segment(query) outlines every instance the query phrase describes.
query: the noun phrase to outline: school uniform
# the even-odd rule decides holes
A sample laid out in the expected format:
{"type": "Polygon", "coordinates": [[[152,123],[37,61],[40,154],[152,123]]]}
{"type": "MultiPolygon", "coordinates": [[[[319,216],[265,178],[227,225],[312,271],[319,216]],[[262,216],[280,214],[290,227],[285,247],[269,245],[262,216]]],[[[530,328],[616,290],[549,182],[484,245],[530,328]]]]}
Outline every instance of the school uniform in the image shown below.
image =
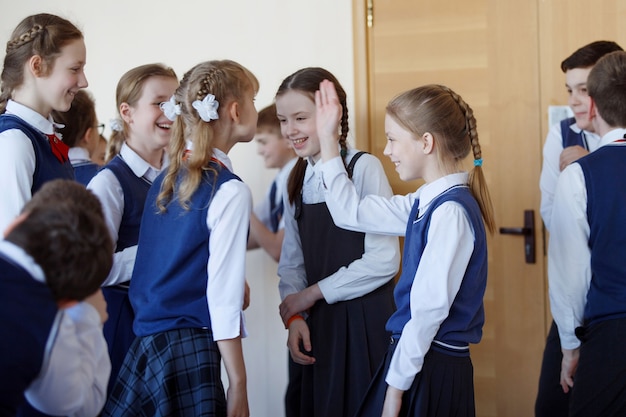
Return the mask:
{"type": "MultiPolygon", "coordinates": [[[[152,182],[161,171],[154,168],[124,143],[119,154],[115,157],[91,180],[87,186],[101,201],[106,222],[114,242],[116,242],[113,267],[102,288],[103,294],[107,303],[107,312],[109,317],[104,326],[104,335],[109,347],[112,365],[111,379],[109,383],[109,392],[113,385],[129,348],[135,338],[132,328],[134,315],[128,296],[128,284],[133,270],[141,221],[147,194],[152,182]]],[[[162,170],[166,167],[168,160],[164,159],[162,170]]]]}
{"type": "Polygon", "coordinates": [[[50,290],[45,281],[44,273],[31,257],[19,247],[7,241],[0,241],[0,372],[0,415],[23,415],[26,400],[42,411],[56,415],[92,416],[97,414],[103,406],[105,398],[104,391],[109,377],[110,365],[105,342],[102,336],[100,318],[95,308],[85,303],[80,303],[70,308],[59,310],[50,290]]]}
{"type": "MultiPolygon", "coordinates": [[[[600,145],[600,136],[594,133],[580,129],[576,124],[575,117],[563,119],[549,130],[543,150],[543,164],[540,179],[541,201],[540,211],[545,226],[549,231],[555,190],[560,171],[559,162],[562,151],[569,146],[579,146],[591,152],[596,150],[600,145]]],[[[535,407],[535,417],[568,417],[569,393],[564,393],[560,383],[560,375],[562,356],[558,331],[555,323],[553,320],[547,336],[543,355],[535,407]]]]}
{"type": "Polygon", "coordinates": [[[242,308],[245,278],[245,257],[249,215],[252,206],[250,190],[232,172],[230,161],[224,152],[215,149],[216,161],[210,165],[218,172],[205,171],[198,189],[191,198],[189,211],[182,208],[175,197],[167,206],[167,212],[160,213],[155,203],[164,175],[159,176],[149,192],[142,222],[136,265],[130,285],[130,299],[135,312],[134,330],[138,337],[131,347],[104,411],[104,416],[195,415],[226,416],[226,401],[220,375],[220,355],[216,341],[246,336],[242,308]]]}
{"type": "Polygon", "coordinates": [[[96,174],[100,168],[100,166],[90,160],[88,151],[84,148],[80,147],[73,147],[69,149],[68,155],[72,166],[74,170],[75,180],[86,186],[89,182],[96,174]]]}
{"type": "Polygon", "coordinates": [[[579,349],[580,354],[570,401],[570,416],[620,416],[626,414],[626,400],[623,394],[626,390],[626,357],[622,354],[626,336],[626,264],[624,260],[626,225],[623,221],[626,211],[626,183],[623,176],[623,162],[626,155],[625,139],[626,129],[614,129],[601,138],[601,146],[597,151],[580,159],[565,169],[558,181],[552,218],[553,227],[550,238],[548,271],[552,314],[557,324],[562,347],[566,349],[579,349]]]}
{"type": "Polygon", "coordinates": [[[426,184],[413,193],[388,199],[366,195],[362,200],[349,185],[339,159],[335,158],[323,164],[322,170],[327,192],[327,203],[336,225],[350,229],[406,236],[402,275],[396,286],[395,295],[397,310],[387,323],[387,328],[393,335],[384,363],[374,380],[357,415],[380,415],[387,384],[404,391],[402,415],[419,416],[474,415],[472,370],[468,345],[480,341],[484,319],[482,299],[486,285],[487,268],[485,233],[480,211],[467,186],[467,173],[452,174],[426,184]]]}
{"type": "Polygon", "coordinates": [[[47,135],[54,135],[54,121],[50,118],[46,118],[33,110],[14,101],[8,100],[5,114],[0,115],[0,141],[3,149],[0,153],[0,188],[3,194],[0,204],[0,231],[4,230],[19,214],[25,204],[44,183],[53,179],[74,179],[73,170],[67,156],[54,155],[51,145],[51,141],[55,142],[55,149],[63,147],[67,148],[58,137],[50,139],[47,135]]]}
{"type": "MultiPolygon", "coordinates": [[[[335,227],[324,199],[324,189],[318,165],[309,160],[304,177],[301,195],[296,202],[285,206],[285,233],[278,270],[280,281],[279,287],[282,298],[317,283],[324,297],[310,309],[307,319],[313,347],[311,354],[317,359],[314,365],[302,366],[300,416],[326,416],[353,415],[384,353],[389,335],[383,325],[393,311],[393,277],[397,271],[399,256],[397,238],[352,232],[335,227]]],[[[357,151],[350,149],[346,159],[354,162],[352,181],[362,195],[373,194],[391,195],[391,191],[379,161],[368,153],[355,160],[357,151]]]]}

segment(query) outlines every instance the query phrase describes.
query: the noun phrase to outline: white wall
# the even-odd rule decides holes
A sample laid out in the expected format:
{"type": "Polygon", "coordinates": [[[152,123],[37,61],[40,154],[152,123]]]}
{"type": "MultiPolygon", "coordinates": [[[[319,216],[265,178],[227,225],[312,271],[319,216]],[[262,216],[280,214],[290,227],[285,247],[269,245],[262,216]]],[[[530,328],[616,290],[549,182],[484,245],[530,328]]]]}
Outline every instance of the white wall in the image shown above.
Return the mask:
{"type": "MultiPolygon", "coordinates": [[[[101,121],[106,123],[115,116],[115,86],[120,76],[131,67],[152,62],[162,62],[174,68],[179,76],[198,62],[211,59],[232,59],[248,67],[258,78],[261,84],[256,103],[258,110],[270,103],[281,80],[297,69],[308,66],[322,66],[334,73],[342,83],[349,97],[354,97],[351,1],[344,0],[112,0],[96,2],[80,0],[56,0],[52,2],[37,0],[0,0],[0,40],[6,42],[17,23],[27,15],[43,12],[58,14],[72,21],[83,30],[87,47],[87,61],[86,71],[89,87],[97,102],[97,113],[101,121]]],[[[260,251],[249,253],[247,261],[247,276],[252,292],[252,303],[246,314],[250,337],[244,342],[251,416],[256,417],[279,417],[283,415],[283,394],[286,381],[286,334],[279,319],[276,267],[269,257],[260,251]]],[[[265,169],[254,144],[239,144],[231,152],[235,170],[250,187],[257,202],[262,197],[275,173],[265,169]]],[[[0,56],[4,59],[4,46],[0,56]]]]}

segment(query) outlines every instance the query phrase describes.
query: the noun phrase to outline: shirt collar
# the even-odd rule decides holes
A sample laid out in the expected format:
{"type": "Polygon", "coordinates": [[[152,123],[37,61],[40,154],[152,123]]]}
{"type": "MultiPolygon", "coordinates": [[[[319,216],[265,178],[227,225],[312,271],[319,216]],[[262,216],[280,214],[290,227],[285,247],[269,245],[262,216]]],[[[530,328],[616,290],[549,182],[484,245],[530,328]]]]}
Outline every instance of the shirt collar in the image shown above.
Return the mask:
{"type": "Polygon", "coordinates": [[[88,150],[84,148],[80,147],[73,147],[69,149],[68,154],[69,158],[72,163],[77,162],[79,162],[90,161],[89,154],[88,150]]]}
{"type": "Polygon", "coordinates": [[[213,157],[215,158],[223,164],[224,164],[229,171],[234,172],[233,170],[232,163],[230,159],[227,155],[227,154],[220,150],[214,147],[213,152],[213,157]]]}
{"type": "Polygon", "coordinates": [[[120,151],[120,155],[136,176],[140,178],[152,171],[155,175],[148,175],[150,180],[152,181],[156,175],[169,165],[169,158],[166,151],[163,154],[161,169],[160,170],[152,166],[140,156],[124,142],[120,151]]]}
{"type": "Polygon", "coordinates": [[[21,247],[17,246],[12,243],[2,239],[0,242],[0,253],[5,254],[7,258],[25,270],[35,279],[40,282],[45,283],[45,276],[43,271],[33,258],[24,251],[21,247]]]}
{"type": "Polygon", "coordinates": [[[626,134],[626,128],[617,128],[610,131],[603,136],[600,143],[600,147],[611,143],[619,139],[624,139],[624,135],[626,134]]]}
{"type": "Polygon", "coordinates": [[[426,206],[431,203],[433,199],[451,187],[459,185],[468,185],[468,172],[461,172],[459,173],[449,174],[434,181],[423,185],[419,190],[418,196],[419,200],[419,209],[421,210],[426,206]]]}
{"type": "Polygon", "coordinates": [[[51,116],[47,118],[26,106],[12,100],[8,100],[6,107],[6,112],[15,115],[46,135],[56,133],[54,128],[55,124],[51,116]]]}

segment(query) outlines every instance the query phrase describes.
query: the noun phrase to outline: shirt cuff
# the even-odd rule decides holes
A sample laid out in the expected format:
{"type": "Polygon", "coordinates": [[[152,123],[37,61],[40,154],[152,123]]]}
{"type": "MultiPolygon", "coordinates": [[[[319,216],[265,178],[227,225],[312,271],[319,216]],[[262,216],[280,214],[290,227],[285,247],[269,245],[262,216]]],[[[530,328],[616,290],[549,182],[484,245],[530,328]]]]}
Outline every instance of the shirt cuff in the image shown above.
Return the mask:
{"type": "Polygon", "coordinates": [[[232,339],[239,337],[246,337],[247,334],[243,318],[243,314],[241,310],[237,308],[222,307],[210,308],[211,326],[214,341],[232,339]]]}
{"type": "Polygon", "coordinates": [[[320,171],[322,175],[322,181],[326,190],[328,191],[328,185],[338,176],[342,174],[347,174],[341,157],[339,156],[325,162],[320,165],[320,171]]]}

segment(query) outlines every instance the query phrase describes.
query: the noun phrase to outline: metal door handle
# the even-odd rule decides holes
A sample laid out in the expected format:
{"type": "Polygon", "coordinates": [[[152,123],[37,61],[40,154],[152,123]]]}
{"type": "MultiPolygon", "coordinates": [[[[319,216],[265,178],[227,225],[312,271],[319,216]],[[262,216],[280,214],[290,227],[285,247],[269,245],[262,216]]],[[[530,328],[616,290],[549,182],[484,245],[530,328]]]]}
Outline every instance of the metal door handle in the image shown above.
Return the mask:
{"type": "Polygon", "coordinates": [[[535,243],[534,211],[535,210],[524,210],[524,227],[518,228],[509,228],[503,227],[499,229],[500,234],[505,234],[520,235],[524,236],[524,250],[526,263],[533,264],[536,262],[535,254],[536,250],[535,243]]]}

